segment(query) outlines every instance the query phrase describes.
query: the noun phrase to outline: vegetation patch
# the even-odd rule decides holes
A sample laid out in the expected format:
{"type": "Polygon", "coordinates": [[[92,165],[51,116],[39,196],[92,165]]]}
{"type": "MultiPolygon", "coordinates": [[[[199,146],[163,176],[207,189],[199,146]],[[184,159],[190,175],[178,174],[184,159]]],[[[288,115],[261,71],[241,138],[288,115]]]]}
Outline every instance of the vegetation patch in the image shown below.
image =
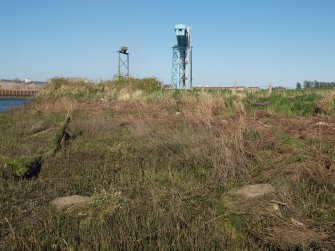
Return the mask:
{"type": "Polygon", "coordinates": [[[0,249],[7,250],[217,250],[248,250],[331,249],[335,244],[334,180],[335,174],[335,126],[332,90],[320,90],[239,92],[235,94],[229,92],[198,90],[187,91],[163,89],[157,79],[134,79],[112,82],[90,83],[86,80],[54,79],[35,100],[21,109],[0,114],[0,167],[6,164],[10,177],[29,175],[30,163],[37,163],[33,156],[42,156],[42,166],[36,179],[9,178],[4,175],[0,179],[0,249]],[[89,203],[69,211],[55,210],[48,203],[56,198],[79,195],[89,199],[89,203]],[[251,184],[268,184],[277,190],[266,195],[253,198],[242,198],[235,193],[244,186],[251,184]],[[321,107],[325,112],[315,113],[316,106],[321,107]]]}
{"type": "Polygon", "coordinates": [[[248,93],[244,101],[248,106],[251,110],[256,108],[259,109],[263,107],[272,112],[279,113],[286,115],[296,115],[301,116],[312,115],[319,112],[316,110],[318,101],[321,99],[321,95],[314,93],[310,93],[297,95],[293,95],[290,93],[274,93],[270,95],[264,95],[257,93],[248,93]]]}

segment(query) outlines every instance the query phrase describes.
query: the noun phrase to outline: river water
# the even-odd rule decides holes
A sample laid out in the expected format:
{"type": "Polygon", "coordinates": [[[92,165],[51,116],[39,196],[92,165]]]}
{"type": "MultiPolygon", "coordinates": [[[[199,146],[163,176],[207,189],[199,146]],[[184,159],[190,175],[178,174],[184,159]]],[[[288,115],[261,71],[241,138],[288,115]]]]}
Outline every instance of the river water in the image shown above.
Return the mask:
{"type": "Polygon", "coordinates": [[[8,111],[12,109],[18,108],[22,106],[30,101],[30,99],[24,98],[0,98],[0,112],[3,112],[8,111]]]}

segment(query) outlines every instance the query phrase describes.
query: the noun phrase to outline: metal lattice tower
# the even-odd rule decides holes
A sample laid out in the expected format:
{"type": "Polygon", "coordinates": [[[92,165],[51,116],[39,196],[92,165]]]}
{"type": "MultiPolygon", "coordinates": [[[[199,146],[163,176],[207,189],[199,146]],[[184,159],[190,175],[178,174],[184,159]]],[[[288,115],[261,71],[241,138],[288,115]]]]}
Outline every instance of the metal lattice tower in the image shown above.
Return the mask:
{"type": "Polygon", "coordinates": [[[175,29],[177,40],[177,45],[172,47],[173,52],[172,61],[172,87],[179,89],[187,89],[192,88],[192,27],[181,24],[175,25],[175,29]]]}
{"type": "Polygon", "coordinates": [[[129,56],[128,47],[124,46],[122,46],[118,52],[117,50],[118,56],[118,71],[115,75],[113,79],[114,80],[119,80],[128,79],[129,77],[129,56]]]}

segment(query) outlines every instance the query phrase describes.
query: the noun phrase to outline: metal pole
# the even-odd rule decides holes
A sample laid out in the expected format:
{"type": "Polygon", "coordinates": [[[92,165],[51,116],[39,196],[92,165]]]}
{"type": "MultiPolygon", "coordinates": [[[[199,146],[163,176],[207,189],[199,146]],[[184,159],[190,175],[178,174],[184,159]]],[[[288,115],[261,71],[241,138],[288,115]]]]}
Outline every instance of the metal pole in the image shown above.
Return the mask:
{"type": "Polygon", "coordinates": [[[121,72],[121,54],[119,51],[119,65],[118,76],[118,80],[120,80],[121,72]]]}
{"type": "Polygon", "coordinates": [[[127,78],[129,78],[129,54],[127,54],[127,78]]]}
{"type": "Polygon", "coordinates": [[[193,61],[192,48],[194,47],[191,47],[190,54],[190,88],[192,88],[193,77],[192,73],[193,75],[193,68],[192,59],[193,61]]]}

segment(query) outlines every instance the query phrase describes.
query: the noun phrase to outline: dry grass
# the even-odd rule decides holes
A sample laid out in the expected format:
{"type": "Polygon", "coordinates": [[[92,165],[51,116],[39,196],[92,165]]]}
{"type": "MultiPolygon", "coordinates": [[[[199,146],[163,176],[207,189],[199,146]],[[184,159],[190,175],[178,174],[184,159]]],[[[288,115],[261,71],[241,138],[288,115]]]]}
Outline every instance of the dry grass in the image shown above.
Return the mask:
{"type": "Polygon", "coordinates": [[[71,99],[67,97],[61,97],[57,99],[44,100],[40,99],[39,99],[35,102],[31,104],[30,104],[32,109],[37,112],[44,113],[50,112],[53,113],[60,113],[66,111],[70,112],[71,113],[74,111],[79,109],[79,102],[76,100],[71,99]]]}

